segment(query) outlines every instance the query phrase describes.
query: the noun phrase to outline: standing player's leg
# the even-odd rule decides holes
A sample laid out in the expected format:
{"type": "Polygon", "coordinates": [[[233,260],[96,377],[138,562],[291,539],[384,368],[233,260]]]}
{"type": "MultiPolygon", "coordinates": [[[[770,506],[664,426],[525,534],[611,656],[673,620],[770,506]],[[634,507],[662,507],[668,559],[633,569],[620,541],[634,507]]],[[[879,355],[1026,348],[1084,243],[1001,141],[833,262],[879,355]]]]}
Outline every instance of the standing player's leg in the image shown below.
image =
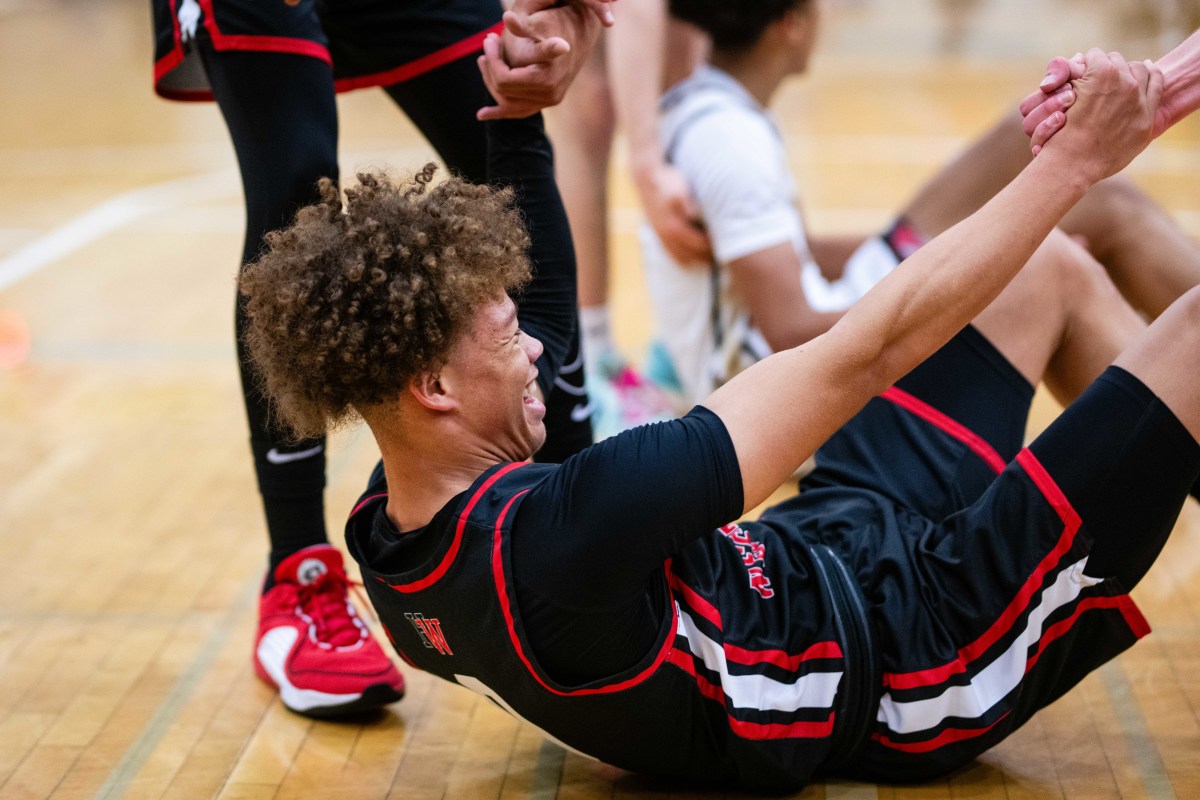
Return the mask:
{"type": "MultiPolygon", "coordinates": [[[[369,635],[347,600],[347,583],[340,554],[327,544],[323,506],[325,439],[297,441],[273,422],[266,398],[259,390],[243,346],[244,310],[239,298],[236,308],[237,346],[252,449],[271,542],[270,566],[262,600],[254,663],[260,676],[279,687],[284,704],[295,711],[325,717],[397,701],[404,691],[402,677],[369,635]]],[[[290,224],[297,209],[317,199],[316,183],[322,177],[337,178],[337,122],[332,76],[325,62],[304,56],[249,52],[216,52],[202,40],[199,45],[210,83],[233,140],[246,196],[247,225],[242,264],[259,256],[266,233],[290,224]]]]}
{"type": "MultiPolygon", "coordinates": [[[[316,182],[321,177],[339,178],[336,156],[337,120],[330,67],[318,60],[298,55],[242,52],[215,52],[201,45],[206,71],[233,141],[242,178],[246,207],[246,231],[241,264],[253,262],[262,250],[266,233],[289,225],[299,207],[318,201],[316,182]]],[[[271,568],[302,547],[327,542],[323,506],[325,455],[323,438],[294,443],[287,432],[273,425],[267,400],[258,389],[240,336],[245,320],[240,300],[236,309],[238,355],[256,473],[263,498],[271,544],[271,568]]]]}

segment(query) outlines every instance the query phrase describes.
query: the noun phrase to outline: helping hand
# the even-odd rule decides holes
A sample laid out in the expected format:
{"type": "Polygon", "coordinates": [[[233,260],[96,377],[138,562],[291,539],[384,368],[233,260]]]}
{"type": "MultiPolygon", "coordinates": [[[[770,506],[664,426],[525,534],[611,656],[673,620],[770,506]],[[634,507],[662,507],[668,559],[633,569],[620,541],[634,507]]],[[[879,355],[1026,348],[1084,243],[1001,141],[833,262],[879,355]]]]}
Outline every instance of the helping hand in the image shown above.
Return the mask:
{"type": "Polygon", "coordinates": [[[1162,71],[1150,61],[1127,62],[1119,53],[1108,53],[1092,48],[1083,60],[1082,66],[1074,60],[1055,60],[1044,83],[1054,93],[1038,104],[1034,94],[1022,104],[1022,111],[1028,110],[1027,123],[1040,106],[1049,103],[1058,107],[1027,128],[1035,136],[1041,152],[1053,136],[1055,151],[1077,159],[1079,166],[1094,170],[1093,181],[1112,175],[1130,162],[1153,138],[1156,132],[1156,120],[1163,89],[1162,71]],[[1071,80],[1075,97],[1073,102],[1066,102],[1061,91],[1064,69],[1071,80]],[[1064,124],[1068,105],[1072,122],[1069,126],[1064,124]],[[1083,72],[1078,78],[1074,77],[1082,68],[1083,72]]]}
{"type": "Polygon", "coordinates": [[[504,30],[501,37],[491,33],[483,42],[484,52],[477,61],[486,85],[497,105],[481,108],[476,116],[481,120],[527,117],[560,101],[595,43],[601,26],[610,26],[613,22],[609,0],[572,0],[559,4],[552,0],[518,0],[504,15],[504,30]]]}

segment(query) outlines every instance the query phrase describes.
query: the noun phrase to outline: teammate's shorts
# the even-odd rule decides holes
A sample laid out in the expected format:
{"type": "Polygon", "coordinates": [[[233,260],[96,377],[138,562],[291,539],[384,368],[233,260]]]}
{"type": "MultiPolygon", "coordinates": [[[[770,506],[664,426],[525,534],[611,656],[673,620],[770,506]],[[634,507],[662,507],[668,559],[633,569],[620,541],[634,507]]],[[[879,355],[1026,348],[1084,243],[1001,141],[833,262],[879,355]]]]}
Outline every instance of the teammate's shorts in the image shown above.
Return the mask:
{"type": "Polygon", "coordinates": [[[1134,376],[1112,367],[1031,446],[1021,448],[1033,388],[980,333],[969,327],[923,365],[871,403],[817,453],[815,471],[801,483],[801,494],[767,513],[797,519],[804,535],[831,546],[855,575],[867,602],[883,684],[873,731],[847,771],[859,777],[888,781],[924,779],[964,764],[999,741],[1150,629],[1117,579],[1087,571],[1093,541],[1125,541],[1140,536],[1165,538],[1200,467],[1200,449],[1170,411],[1134,376]],[[1113,497],[1136,509],[1118,519],[1107,505],[1113,497]]]}
{"type": "Polygon", "coordinates": [[[480,50],[486,33],[500,30],[502,8],[499,0],[152,0],[156,42],[154,78],[156,92],[165,97],[182,100],[209,100],[213,96],[193,44],[197,37],[207,37],[215,51],[231,50],[285,53],[316,58],[332,65],[337,91],[398,83],[480,50]]]}

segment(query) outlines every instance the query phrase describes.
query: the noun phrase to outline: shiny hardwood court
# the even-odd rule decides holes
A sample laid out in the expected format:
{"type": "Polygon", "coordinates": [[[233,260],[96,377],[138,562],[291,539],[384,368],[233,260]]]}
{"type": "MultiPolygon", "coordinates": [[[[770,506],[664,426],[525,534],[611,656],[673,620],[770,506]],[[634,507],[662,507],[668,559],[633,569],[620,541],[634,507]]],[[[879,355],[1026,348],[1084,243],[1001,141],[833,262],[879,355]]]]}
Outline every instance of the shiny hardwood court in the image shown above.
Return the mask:
{"type": "MultiPolygon", "coordinates": [[[[409,672],[409,697],[381,714],[342,723],[315,722],[293,715],[253,676],[250,654],[266,542],[251,470],[233,355],[231,313],[243,214],[231,148],[215,106],[161,102],[152,93],[149,12],[145,0],[0,0],[0,392],[0,798],[395,798],[399,800],[645,800],[724,797],[723,792],[651,781],[567,753],[474,694],[409,672]]],[[[787,86],[776,103],[810,226],[817,231],[869,231],[883,225],[919,183],[1039,81],[1046,59],[1097,44],[1138,57],[1159,56],[1198,23],[1188,1],[1132,0],[828,0],[812,76],[787,86]]],[[[1163,558],[1135,595],[1156,633],[1099,672],[974,766],[928,786],[892,787],[842,782],[814,785],[798,796],[816,798],[1186,798],[1200,796],[1200,508],[1190,501],[1163,558]]],[[[380,162],[410,169],[433,157],[430,149],[381,93],[367,91],[341,98],[343,171],[380,162]]],[[[1136,180],[1200,237],[1200,122],[1180,125],[1131,168],[1136,180]]],[[[633,353],[641,352],[649,336],[648,312],[639,276],[636,201],[622,157],[616,158],[613,218],[618,338],[633,353]]],[[[377,456],[365,430],[337,435],[330,460],[327,512],[334,537],[377,456]]]]}

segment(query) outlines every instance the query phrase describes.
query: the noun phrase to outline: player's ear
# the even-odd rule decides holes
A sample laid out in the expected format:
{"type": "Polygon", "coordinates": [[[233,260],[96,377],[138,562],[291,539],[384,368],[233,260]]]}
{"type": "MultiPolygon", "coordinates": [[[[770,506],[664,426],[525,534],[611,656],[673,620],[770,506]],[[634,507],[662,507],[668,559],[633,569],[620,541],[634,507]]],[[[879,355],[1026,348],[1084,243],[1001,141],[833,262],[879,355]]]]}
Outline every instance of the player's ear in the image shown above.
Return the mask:
{"type": "Polygon", "coordinates": [[[785,15],[781,22],[785,36],[790,48],[797,56],[796,71],[801,72],[807,68],[808,60],[816,41],[819,15],[817,7],[820,0],[799,0],[785,15]]]}
{"type": "Polygon", "coordinates": [[[409,381],[408,389],[414,398],[423,406],[434,411],[447,411],[456,407],[457,403],[447,390],[440,372],[426,371],[415,376],[409,381]]]}

